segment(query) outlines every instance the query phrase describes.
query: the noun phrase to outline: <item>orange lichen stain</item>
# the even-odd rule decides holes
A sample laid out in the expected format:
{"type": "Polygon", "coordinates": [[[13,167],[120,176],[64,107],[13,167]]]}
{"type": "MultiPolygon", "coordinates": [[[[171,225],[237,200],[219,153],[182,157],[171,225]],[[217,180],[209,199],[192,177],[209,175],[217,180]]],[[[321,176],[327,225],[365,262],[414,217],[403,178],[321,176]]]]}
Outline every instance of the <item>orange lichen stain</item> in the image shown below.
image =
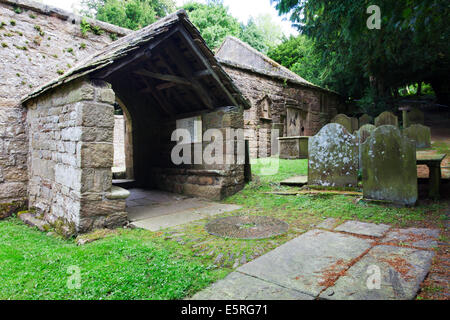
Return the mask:
{"type": "Polygon", "coordinates": [[[333,286],[337,279],[343,275],[345,274],[348,269],[348,268],[343,267],[346,265],[344,259],[340,259],[321,272],[321,277],[320,275],[321,280],[319,283],[320,286],[324,286],[328,288],[328,287],[333,286]]]}
{"type": "Polygon", "coordinates": [[[379,257],[378,260],[386,263],[399,273],[400,273],[402,277],[406,280],[414,278],[414,277],[408,275],[409,271],[414,267],[410,264],[404,259],[400,257],[384,258],[379,257]]]}

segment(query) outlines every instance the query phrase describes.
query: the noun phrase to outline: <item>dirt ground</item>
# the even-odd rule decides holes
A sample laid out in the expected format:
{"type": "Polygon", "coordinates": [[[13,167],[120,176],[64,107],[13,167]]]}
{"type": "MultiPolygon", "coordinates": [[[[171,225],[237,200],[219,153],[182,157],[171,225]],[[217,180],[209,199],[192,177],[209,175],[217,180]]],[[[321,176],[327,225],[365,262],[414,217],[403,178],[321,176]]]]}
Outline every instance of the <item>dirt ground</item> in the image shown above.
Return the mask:
{"type": "MultiPolygon", "coordinates": [[[[433,148],[439,150],[433,152],[440,153],[448,153],[442,164],[442,177],[441,194],[442,198],[440,203],[447,207],[444,210],[445,217],[438,221],[430,221],[424,222],[424,226],[438,228],[441,230],[441,234],[439,243],[430,273],[422,284],[422,289],[417,299],[431,299],[450,300],[450,255],[449,248],[450,226],[450,128],[450,107],[448,111],[434,110],[425,110],[425,124],[431,128],[432,142],[433,148]]],[[[418,166],[418,174],[419,178],[428,178],[428,168],[425,166],[418,166]]],[[[421,195],[426,191],[426,184],[422,183],[418,185],[421,195]]]]}

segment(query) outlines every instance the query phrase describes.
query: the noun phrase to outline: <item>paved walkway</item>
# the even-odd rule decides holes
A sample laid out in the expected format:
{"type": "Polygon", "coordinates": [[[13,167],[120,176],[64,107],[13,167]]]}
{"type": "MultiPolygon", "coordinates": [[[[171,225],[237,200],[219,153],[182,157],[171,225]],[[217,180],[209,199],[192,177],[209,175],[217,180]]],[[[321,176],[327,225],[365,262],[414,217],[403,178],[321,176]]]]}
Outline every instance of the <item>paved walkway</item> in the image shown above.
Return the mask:
{"type": "Polygon", "coordinates": [[[240,206],[224,204],[214,202],[170,193],[156,190],[130,189],[131,194],[127,201],[127,207],[128,217],[134,226],[152,231],[158,231],[166,228],[173,227],[199,220],[226,212],[230,212],[241,208],[240,206]]]}
{"type": "Polygon", "coordinates": [[[379,299],[414,299],[422,282],[428,274],[434,254],[432,248],[437,246],[438,230],[426,229],[393,229],[388,225],[380,225],[350,221],[336,227],[334,219],[328,219],[315,230],[311,230],[247,264],[242,266],[222,280],[194,296],[194,300],[292,300],[335,299],[343,300],[354,299],[374,300],[379,299]]]}

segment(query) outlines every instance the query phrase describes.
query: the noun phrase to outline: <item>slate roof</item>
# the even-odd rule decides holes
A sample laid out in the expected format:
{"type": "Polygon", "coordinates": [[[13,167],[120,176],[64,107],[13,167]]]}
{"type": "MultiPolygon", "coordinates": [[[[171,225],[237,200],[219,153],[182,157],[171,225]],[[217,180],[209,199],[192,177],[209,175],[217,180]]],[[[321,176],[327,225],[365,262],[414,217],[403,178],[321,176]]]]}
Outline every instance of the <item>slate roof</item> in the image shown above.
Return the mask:
{"type": "Polygon", "coordinates": [[[229,75],[225,72],[216,59],[213,52],[209,49],[196,28],[189,20],[187,14],[184,10],[179,10],[140,30],[131,33],[107,46],[102,50],[82,61],[63,75],[38,88],[26,96],[22,98],[22,104],[48,91],[66,83],[109,67],[121,59],[152,43],[170,30],[174,26],[178,24],[182,24],[195,41],[195,43],[207,60],[217,75],[236,100],[239,103],[246,108],[250,108],[250,104],[235,85],[229,75]]]}

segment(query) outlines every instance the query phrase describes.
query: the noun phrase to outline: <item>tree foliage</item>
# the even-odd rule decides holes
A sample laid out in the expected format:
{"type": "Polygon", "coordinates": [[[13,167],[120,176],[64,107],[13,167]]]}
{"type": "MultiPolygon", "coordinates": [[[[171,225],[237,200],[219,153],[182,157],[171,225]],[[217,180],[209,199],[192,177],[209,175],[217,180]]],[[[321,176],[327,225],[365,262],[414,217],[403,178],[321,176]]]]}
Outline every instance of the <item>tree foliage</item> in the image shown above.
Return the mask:
{"type": "Polygon", "coordinates": [[[307,80],[318,85],[324,85],[324,79],[326,76],[326,72],[323,65],[321,64],[320,57],[315,50],[314,43],[313,41],[304,35],[300,35],[295,37],[285,38],[281,44],[271,49],[268,53],[269,57],[296,73],[307,80]]]}
{"type": "Polygon", "coordinates": [[[195,2],[191,2],[184,5],[183,8],[187,11],[191,21],[199,30],[202,36],[210,48],[214,49],[220,46],[225,37],[230,35],[238,37],[241,32],[241,27],[238,20],[229,13],[228,8],[223,5],[221,1],[210,1],[206,4],[203,4],[195,2]]]}
{"type": "Polygon", "coordinates": [[[369,86],[375,90],[377,96],[386,97],[399,88],[408,84],[422,82],[431,83],[437,95],[448,103],[449,45],[450,30],[448,20],[450,13],[450,3],[446,0],[404,0],[400,1],[384,0],[365,0],[357,1],[335,0],[273,0],[280,14],[290,13],[291,20],[300,32],[314,39],[316,48],[321,54],[322,63],[329,66],[330,71],[324,82],[329,86],[345,94],[356,97],[361,97],[369,86]],[[370,5],[378,5],[381,9],[381,29],[369,29],[366,23],[369,15],[366,11],[370,5]]]}
{"type": "Polygon", "coordinates": [[[222,0],[210,0],[205,4],[194,2],[187,3],[183,7],[188,13],[190,20],[199,30],[202,36],[210,48],[214,49],[218,48],[227,36],[234,36],[239,38],[261,52],[265,53],[272,47],[280,42],[282,35],[281,27],[272,21],[270,16],[266,15],[257,16],[256,18],[250,18],[247,24],[241,23],[229,13],[228,7],[224,6],[222,0]]]}
{"type": "Polygon", "coordinates": [[[175,4],[174,0],[82,0],[83,8],[84,8],[82,12],[86,15],[94,17],[99,20],[120,26],[129,29],[136,30],[146,26],[156,21],[159,17],[163,17],[175,10],[175,4]]]}

